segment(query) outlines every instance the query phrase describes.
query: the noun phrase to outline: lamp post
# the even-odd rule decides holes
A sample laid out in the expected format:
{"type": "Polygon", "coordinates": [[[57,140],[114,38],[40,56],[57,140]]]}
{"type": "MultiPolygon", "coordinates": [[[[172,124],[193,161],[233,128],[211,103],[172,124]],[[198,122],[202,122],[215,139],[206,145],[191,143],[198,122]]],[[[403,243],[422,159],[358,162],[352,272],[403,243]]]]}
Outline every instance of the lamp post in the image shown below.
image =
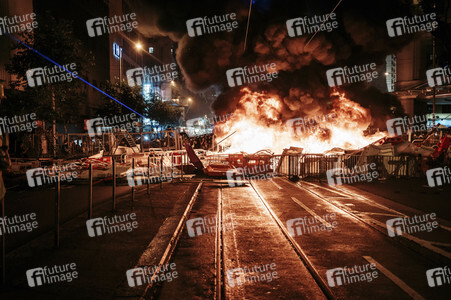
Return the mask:
{"type": "Polygon", "coordinates": [[[122,47],[120,47],[119,52],[119,72],[120,74],[119,73],[120,85],[122,82],[122,47]]]}
{"type": "MultiPolygon", "coordinates": [[[[119,78],[120,84],[122,81],[122,73],[123,57],[122,50],[123,48],[118,46],[115,42],[114,44],[119,48],[118,51],[118,55],[117,53],[115,50],[114,52],[116,56],[117,54],[119,57],[119,78]]],[[[142,44],[139,42],[138,41],[135,45],[135,47],[138,51],[142,49],[142,44]]],[[[137,58],[137,52],[136,54],[136,60],[137,58]]]]}
{"type": "Polygon", "coordinates": [[[186,109],[185,116],[186,116],[190,109],[192,102],[192,98],[189,97],[187,100],[189,105],[188,106],[187,111],[186,109]]]}

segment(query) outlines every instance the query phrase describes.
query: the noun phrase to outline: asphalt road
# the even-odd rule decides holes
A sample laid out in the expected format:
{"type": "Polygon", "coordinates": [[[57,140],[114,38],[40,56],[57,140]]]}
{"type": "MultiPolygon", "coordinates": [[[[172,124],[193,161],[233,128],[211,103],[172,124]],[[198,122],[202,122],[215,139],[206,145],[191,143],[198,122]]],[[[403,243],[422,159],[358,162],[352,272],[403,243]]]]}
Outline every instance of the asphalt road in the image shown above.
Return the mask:
{"type": "MultiPolygon", "coordinates": [[[[439,227],[431,231],[421,231],[400,236],[390,237],[386,224],[387,220],[398,217],[419,215],[428,213],[352,187],[332,188],[325,184],[302,182],[295,184],[283,178],[277,178],[273,180],[253,181],[256,188],[302,249],[322,279],[329,287],[335,297],[345,299],[365,298],[370,299],[446,299],[451,291],[451,285],[429,287],[426,275],[427,270],[448,265],[450,261],[451,232],[448,221],[438,218],[439,227]],[[326,274],[339,267],[352,273],[341,281],[326,274]],[[351,278],[353,272],[360,272],[359,279],[351,278]],[[292,222],[297,219],[305,221],[300,226],[292,222]]],[[[222,231],[224,246],[223,280],[226,298],[235,299],[320,299],[324,297],[317,284],[273,220],[251,186],[233,187],[222,185],[223,215],[233,214],[233,225],[231,229],[222,231]],[[260,270],[248,273],[246,267],[271,264],[275,266],[278,276],[268,280],[250,282],[247,278],[260,274],[260,270]],[[239,273],[229,278],[226,272],[231,270],[239,273]]],[[[188,297],[212,298],[215,290],[215,234],[214,230],[192,237],[186,228],[172,260],[179,266],[180,279],[164,283],[159,295],[161,299],[188,297]]],[[[208,184],[203,189],[191,214],[191,218],[204,218],[204,224],[214,219],[218,208],[219,184],[208,184]]],[[[216,224],[212,221],[209,226],[216,224]]]]}
{"type": "MultiPolygon", "coordinates": [[[[171,260],[176,266],[178,277],[161,283],[156,296],[161,299],[213,299],[215,291],[218,250],[222,256],[222,294],[230,299],[321,299],[325,296],[311,270],[293,249],[267,208],[265,202],[304,253],[322,282],[327,285],[335,297],[347,299],[365,298],[370,299],[447,299],[451,291],[451,284],[429,287],[426,275],[427,270],[451,265],[451,223],[437,217],[437,228],[391,236],[386,223],[393,218],[418,216],[434,212],[419,210],[417,205],[408,206],[406,201],[396,201],[350,186],[331,187],[326,184],[302,181],[294,184],[283,177],[270,180],[253,181],[254,189],[250,185],[230,187],[225,180],[205,180],[186,224],[171,260]],[[216,217],[220,201],[222,205],[223,226],[221,233],[223,248],[216,249],[216,217]],[[348,274],[339,274],[344,269],[348,274]]],[[[120,212],[137,212],[140,222],[139,231],[93,238],[87,236],[84,215],[74,219],[63,226],[61,250],[51,250],[51,239],[38,238],[39,244],[18,248],[8,256],[12,286],[7,295],[55,295],[67,299],[88,297],[105,298],[133,298],[142,295],[147,285],[130,288],[125,275],[126,270],[138,266],[153,266],[159,263],[199,179],[180,184],[164,184],[162,191],[154,185],[149,196],[142,187],[137,193],[138,202],[131,206],[128,186],[118,187],[120,212]],[[54,286],[45,285],[31,291],[26,284],[24,273],[27,268],[68,261],[76,261],[81,275],[79,280],[54,286]]],[[[37,213],[39,223],[38,229],[19,240],[20,234],[7,236],[9,247],[52,228],[54,189],[29,189],[24,191],[10,191],[7,200],[7,214],[37,213]]],[[[87,187],[82,185],[63,186],[61,213],[66,221],[87,209],[87,187]]],[[[96,185],[94,189],[95,203],[105,202],[94,210],[94,216],[111,215],[108,202],[111,198],[111,186],[96,185]]]]}

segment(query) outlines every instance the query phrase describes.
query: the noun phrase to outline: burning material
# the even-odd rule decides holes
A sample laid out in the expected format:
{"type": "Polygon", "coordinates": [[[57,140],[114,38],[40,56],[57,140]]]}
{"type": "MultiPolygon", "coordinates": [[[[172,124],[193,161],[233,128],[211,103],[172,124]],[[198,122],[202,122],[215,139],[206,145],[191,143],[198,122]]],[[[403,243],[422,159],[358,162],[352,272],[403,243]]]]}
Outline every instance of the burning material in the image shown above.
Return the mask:
{"type": "MultiPolygon", "coordinates": [[[[326,115],[318,109],[310,111],[309,115],[292,118],[283,114],[284,99],[276,94],[253,92],[246,88],[242,88],[243,95],[238,102],[233,118],[216,126],[215,130],[219,140],[232,132],[237,132],[223,142],[223,146],[227,153],[244,151],[250,153],[263,149],[270,149],[276,153],[282,153],[283,149],[292,146],[304,148],[304,153],[322,153],[335,147],[346,149],[356,149],[361,148],[385,136],[385,134],[380,132],[372,135],[365,135],[364,132],[372,122],[370,111],[366,109],[337,92],[331,93],[330,111],[326,115]]],[[[308,107],[308,99],[303,103],[308,107]]],[[[310,102],[314,101],[310,97],[310,102]]]]}

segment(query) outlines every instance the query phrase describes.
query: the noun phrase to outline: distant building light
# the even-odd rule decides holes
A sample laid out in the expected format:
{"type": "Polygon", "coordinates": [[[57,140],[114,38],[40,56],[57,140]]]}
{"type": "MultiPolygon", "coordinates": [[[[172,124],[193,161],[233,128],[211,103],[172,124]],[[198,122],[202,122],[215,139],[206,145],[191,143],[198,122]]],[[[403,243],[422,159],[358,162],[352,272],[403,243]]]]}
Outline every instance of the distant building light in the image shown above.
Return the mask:
{"type": "Polygon", "coordinates": [[[384,74],[386,78],[387,91],[390,92],[394,92],[396,89],[397,76],[396,71],[396,55],[389,55],[387,56],[386,57],[386,69],[384,73],[384,74]]]}
{"type": "Polygon", "coordinates": [[[113,54],[115,58],[120,59],[121,57],[121,52],[122,50],[120,46],[115,42],[113,42],[113,54]]]}
{"type": "Polygon", "coordinates": [[[151,91],[152,87],[150,83],[144,83],[143,86],[143,96],[144,100],[151,100],[151,91]]]}
{"type": "Polygon", "coordinates": [[[154,47],[149,47],[149,53],[154,53],[154,47]]]}

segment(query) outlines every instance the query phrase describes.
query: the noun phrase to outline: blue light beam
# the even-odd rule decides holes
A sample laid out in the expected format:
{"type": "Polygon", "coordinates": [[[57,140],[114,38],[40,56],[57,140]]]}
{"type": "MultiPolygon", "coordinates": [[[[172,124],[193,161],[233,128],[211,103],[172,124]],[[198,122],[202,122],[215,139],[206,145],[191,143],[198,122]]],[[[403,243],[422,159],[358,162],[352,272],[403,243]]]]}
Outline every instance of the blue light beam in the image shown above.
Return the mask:
{"type": "Polygon", "coordinates": [[[120,104],[143,118],[145,118],[145,117],[128,106],[113,97],[82,78],[70,71],[65,68],[53,60],[41,53],[37,50],[26,44],[10,34],[5,32],[5,34],[11,38],[24,46],[30,50],[31,50],[44,58],[52,63],[53,63],[66,71],[83,82],[87,84],[96,90],[120,104]]]}

